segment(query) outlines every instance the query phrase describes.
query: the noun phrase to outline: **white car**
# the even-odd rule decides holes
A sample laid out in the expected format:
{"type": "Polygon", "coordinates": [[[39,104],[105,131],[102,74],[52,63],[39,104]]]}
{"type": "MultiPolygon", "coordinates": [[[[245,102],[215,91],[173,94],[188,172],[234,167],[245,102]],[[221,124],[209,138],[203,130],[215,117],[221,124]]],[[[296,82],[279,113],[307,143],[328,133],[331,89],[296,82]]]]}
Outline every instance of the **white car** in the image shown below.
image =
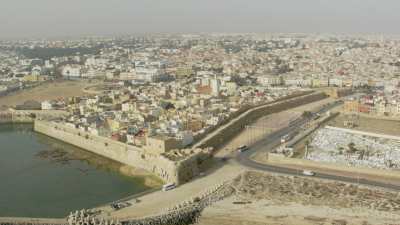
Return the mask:
{"type": "Polygon", "coordinates": [[[303,170],[302,174],[303,172],[303,175],[310,176],[314,176],[315,174],[315,172],[308,170],[303,170]]]}
{"type": "Polygon", "coordinates": [[[163,185],[162,190],[164,191],[168,191],[176,188],[176,187],[175,183],[171,183],[163,185]]]}

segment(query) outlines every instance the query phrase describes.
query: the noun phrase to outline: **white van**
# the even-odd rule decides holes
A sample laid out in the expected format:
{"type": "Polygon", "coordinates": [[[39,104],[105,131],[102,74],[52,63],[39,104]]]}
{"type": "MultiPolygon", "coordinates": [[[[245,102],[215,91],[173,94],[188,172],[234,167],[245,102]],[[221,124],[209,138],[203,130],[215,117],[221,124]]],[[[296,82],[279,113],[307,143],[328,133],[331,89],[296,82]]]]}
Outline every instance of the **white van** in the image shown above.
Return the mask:
{"type": "Polygon", "coordinates": [[[315,174],[313,171],[309,170],[303,170],[302,174],[303,172],[303,175],[310,176],[314,176],[315,174]]]}
{"type": "Polygon", "coordinates": [[[171,190],[175,188],[176,188],[176,187],[175,183],[171,183],[163,185],[162,190],[165,191],[171,190]]]}

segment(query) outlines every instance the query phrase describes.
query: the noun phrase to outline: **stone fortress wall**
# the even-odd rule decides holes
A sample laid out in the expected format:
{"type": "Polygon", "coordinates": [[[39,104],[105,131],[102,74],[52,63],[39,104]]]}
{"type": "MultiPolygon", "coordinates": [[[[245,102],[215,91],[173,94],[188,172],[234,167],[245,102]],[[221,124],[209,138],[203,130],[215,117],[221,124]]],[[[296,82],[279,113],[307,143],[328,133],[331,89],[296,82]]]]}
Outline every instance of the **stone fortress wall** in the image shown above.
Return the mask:
{"type": "Polygon", "coordinates": [[[133,167],[144,169],[156,175],[166,182],[180,184],[188,181],[199,173],[198,163],[208,158],[206,152],[199,149],[189,150],[182,150],[173,155],[182,155],[176,159],[172,159],[166,154],[154,154],[141,148],[119,142],[108,138],[95,135],[89,133],[75,128],[70,127],[60,122],[52,122],[40,120],[35,120],[34,127],[35,131],[76,146],[91,152],[111,159],[133,167]]]}

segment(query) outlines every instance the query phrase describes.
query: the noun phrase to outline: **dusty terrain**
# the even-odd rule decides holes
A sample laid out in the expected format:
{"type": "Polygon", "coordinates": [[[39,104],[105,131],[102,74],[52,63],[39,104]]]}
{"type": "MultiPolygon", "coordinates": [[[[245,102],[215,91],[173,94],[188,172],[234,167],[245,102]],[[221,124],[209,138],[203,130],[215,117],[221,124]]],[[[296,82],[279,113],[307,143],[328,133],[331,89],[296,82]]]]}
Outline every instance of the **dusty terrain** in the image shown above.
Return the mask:
{"type": "MultiPolygon", "coordinates": [[[[355,120],[357,126],[351,129],[353,129],[363,131],[392,135],[399,136],[400,134],[400,121],[398,120],[381,119],[365,117],[364,116],[360,116],[358,117],[354,117],[353,120],[355,120]]],[[[344,126],[344,122],[345,120],[349,120],[349,116],[343,115],[336,117],[333,121],[329,122],[329,126],[330,125],[338,127],[349,128],[344,126]]]]}
{"type": "Polygon", "coordinates": [[[34,88],[26,90],[19,91],[6,96],[0,97],[0,106],[6,105],[7,106],[13,106],[24,103],[25,101],[30,100],[40,101],[49,100],[72,97],[73,96],[80,96],[84,94],[84,89],[86,86],[93,85],[95,81],[91,82],[84,80],[80,80],[78,81],[54,81],[46,83],[34,88]]]}
{"type": "Polygon", "coordinates": [[[239,146],[244,144],[248,145],[257,141],[269,134],[284,127],[288,126],[289,122],[294,120],[300,117],[304,111],[308,111],[317,109],[323,105],[334,101],[334,99],[326,98],[326,99],[308,104],[278,113],[274,113],[263,117],[257,120],[257,121],[241,132],[224,146],[218,153],[217,156],[221,156],[233,151],[239,146]]]}
{"type": "Polygon", "coordinates": [[[235,190],[234,195],[215,204],[204,211],[198,223],[202,225],[253,224],[294,224],[298,225],[307,224],[400,224],[400,197],[398,193],[386,190],[370,188],[338,182],[316,180],[311,178],[292,177],[272,175],[271,174],[251,171],[235,179],[232,186],[235,190]]]}

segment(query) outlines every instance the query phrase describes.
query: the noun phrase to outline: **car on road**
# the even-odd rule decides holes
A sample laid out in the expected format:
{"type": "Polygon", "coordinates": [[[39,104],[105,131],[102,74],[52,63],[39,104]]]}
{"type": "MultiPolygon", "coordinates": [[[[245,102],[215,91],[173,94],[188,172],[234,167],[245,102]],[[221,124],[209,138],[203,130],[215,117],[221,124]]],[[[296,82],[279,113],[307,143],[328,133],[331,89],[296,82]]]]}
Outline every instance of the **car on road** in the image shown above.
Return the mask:
{"type": "Polygon", "coordinates": [[[128,202],[119,202],[117,203],[111,203],[110,206],[112,209],[116,211],[127,207],[131,206],[132,204],[128,202]]]}
{"type": "Polygon", "coordinates": [[[310,170],[303,170],[302,174],[303,172],[303,175],[310,176],[314,176],[315,174],[316,173],[310,170]]]}
{"type": "Polygon", "coordinates": [[[229,160],[229,158],[227,157],[222,157],[220,160],[223,162],[225,162],[229,160]]]}
{"type": "Polygon", "coordinates": [[[243,146],[239,146],[237,149],[238,152],[243,152],[249,150],[249,147],[246,145],[241,145],[243,146]]]}
{"type": "Polygon", "coordinates": [[[176,187],[175,183],[171,183],[163,185],[162,190],[164,191],[168,191],[176,188],[176,187]]]}

